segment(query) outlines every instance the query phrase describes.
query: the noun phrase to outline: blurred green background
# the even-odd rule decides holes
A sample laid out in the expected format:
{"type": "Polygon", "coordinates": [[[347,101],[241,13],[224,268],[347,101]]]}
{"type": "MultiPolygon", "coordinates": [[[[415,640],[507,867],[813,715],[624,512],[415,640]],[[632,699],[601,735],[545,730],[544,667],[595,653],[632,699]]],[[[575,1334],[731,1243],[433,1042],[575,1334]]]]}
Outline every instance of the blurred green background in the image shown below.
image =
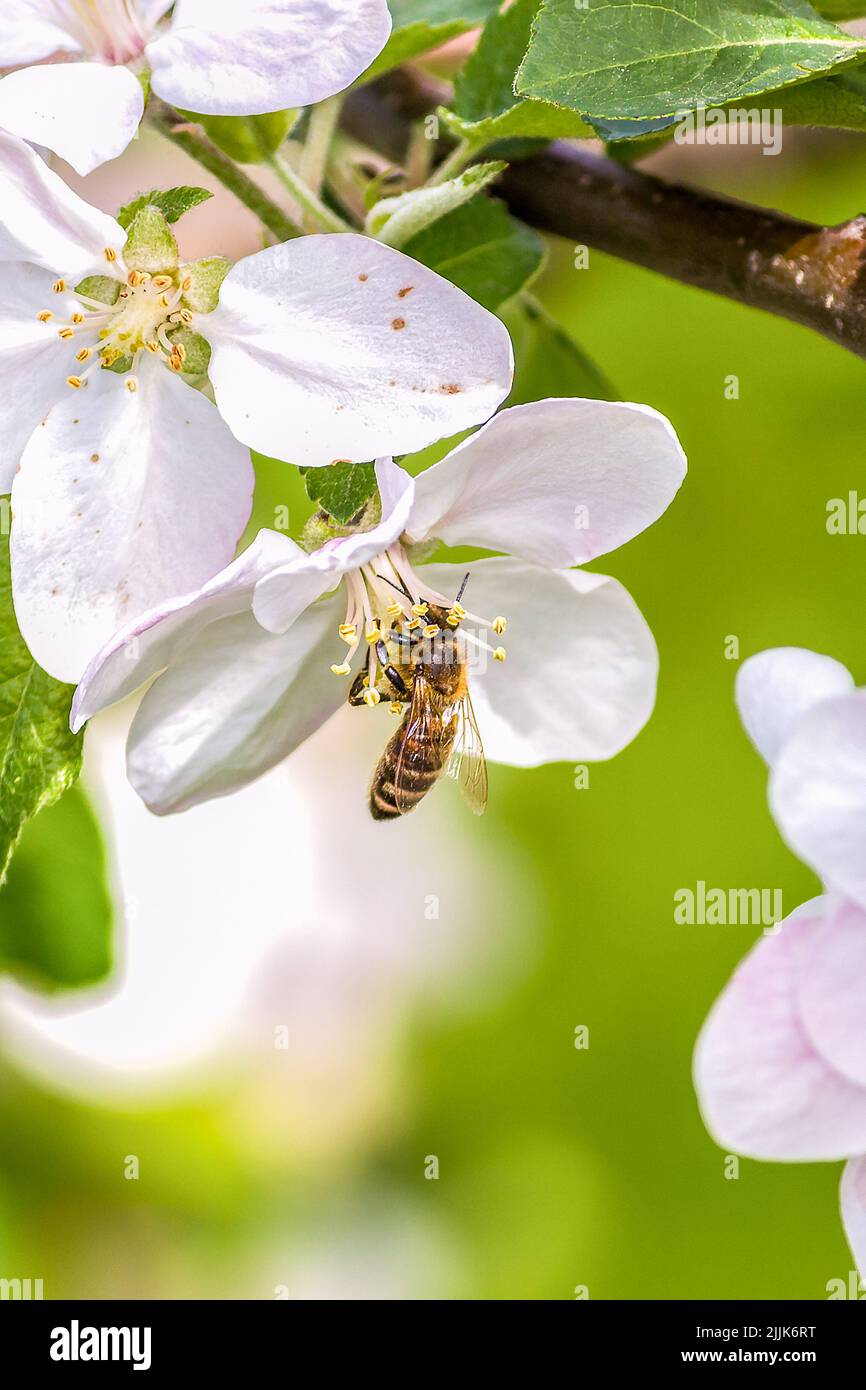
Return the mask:
{"type": "MultiPolygon", "coordinates": [[[[459,822],[448,850],[477,887],[477,915],[460,926],[471,937],[487,910],[487,968],[475,969],[471,996],[452,1009],[444,996],[413,995],[387,1054],[368,1059],[388,1081],[361,1123],[301,1137],[279,1120],[279,1090],[262,1098],[231,1066],[177,1100],[87,1099],[86,1088],[56,1090],[20,1061],[4,1065],[0,1087],[0,1275],[43,1276],[46,1297],[245,1297],[571,1299],[582,1285],[593,1299],[824,1298],[830,1278],[846,1278],[852,1263],[837,1216],[839,1165],[783,1166],[741,1161],[738,1180],[725,1180],[725,1159],[701,1126],[690,1076],[693,1043],[707,1009],[758,932],[746,926],[675,926],[672,895],[702,878],[711,886],[782,887],[786,913],[817,887],[781,842],[766,807],[766,772],[739,725],[732,698],[737,662],[725,659],[725,638],[738,637],[741,658],[770,645],[797,644],[832,653],[866,681],[861,611],[866,539],[826,533],[826,503],[862,484],[866,420],[866,365],[802,329],[676,285],[591,252],[589,270],[574,270],[571,247],[558,245],[536,290],[626,399],[651,403],[674,421],[690,459],[688,483],[661,523],[598,566],[625,582],[654,630],[662,660],[656,715],[634,745],[610,764],[593,766],[589,790],[576,790],[570,765],[523,772],[492,768],[489,814],[459,822]],[[122,1181],[120,1155],[145,1154],[141,1181],[122,1181]],[[520,891],[496,894],[497,864],[520,876],[520,891]],[[504,980],[496,965],[498,940],[512,959],[504,980]],[[573,1047],[578,1024],[589,1027],[589,1049],[573,1047]],[[728,375],[739,377],[739,400],[724,398],[728,375]],[[429,1155],[439,1158],[439,1180],[424,1178],[429,1155]]],[[[839,222],[862,210],[866,178],[863,139],[800,134],[777,160],[753,150],[680,150],[655,158],[654,167],[822,222],[839,222]]],[[[387,896],[373,873],[357,885],[359,953],[366,923],[387,908],[387,896]]],[[[333,1110],[352,1103],[325,1079],[320,1100],[333,1110]]],[[[258,506],[267,518],[272,473],[264,468],[258,506]]]]}

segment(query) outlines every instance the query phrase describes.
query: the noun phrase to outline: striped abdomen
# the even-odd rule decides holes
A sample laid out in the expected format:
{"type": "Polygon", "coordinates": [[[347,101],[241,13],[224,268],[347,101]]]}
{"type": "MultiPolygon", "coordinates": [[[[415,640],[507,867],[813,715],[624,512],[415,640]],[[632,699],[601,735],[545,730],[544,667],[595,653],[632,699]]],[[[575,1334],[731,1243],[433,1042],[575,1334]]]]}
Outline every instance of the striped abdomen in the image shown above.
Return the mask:
{"type": "Polygon", "coordinates": [[[375,770],[370,788],[370,811],[375,820],[385,820],[398,817],[414,809],[439,777],[448,759],[455,739],[456,724],[438,725],[438,738],[421,737],[407,733],[411,711],[407,711],[399,728],[389,741],[375,770]],[[398,766],[400,770],[399,796],[395,788],[398,766]]]}

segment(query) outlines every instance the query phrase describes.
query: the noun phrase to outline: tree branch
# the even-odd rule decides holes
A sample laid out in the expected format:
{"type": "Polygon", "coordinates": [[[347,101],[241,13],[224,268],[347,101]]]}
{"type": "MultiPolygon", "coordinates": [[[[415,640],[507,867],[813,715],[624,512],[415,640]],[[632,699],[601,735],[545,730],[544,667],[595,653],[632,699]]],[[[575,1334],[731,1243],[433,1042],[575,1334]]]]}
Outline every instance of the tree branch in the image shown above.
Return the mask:
{"type": "MultiPolygon", "coordinates": [[[[496,185],[496,192],[517,216],[537,228],[595,248],[677,280],[800,323],[862,357],[866,357],[866,215],[831,229],[662,179],[597,154],[582,145],[559,141],[528,157],[513,162],[496,185]]],[[[406,68],[353,95],[343,116],[349,130],[398,162],[402,157],[411,124],[443,99],[440,85],[406,68]]]]}

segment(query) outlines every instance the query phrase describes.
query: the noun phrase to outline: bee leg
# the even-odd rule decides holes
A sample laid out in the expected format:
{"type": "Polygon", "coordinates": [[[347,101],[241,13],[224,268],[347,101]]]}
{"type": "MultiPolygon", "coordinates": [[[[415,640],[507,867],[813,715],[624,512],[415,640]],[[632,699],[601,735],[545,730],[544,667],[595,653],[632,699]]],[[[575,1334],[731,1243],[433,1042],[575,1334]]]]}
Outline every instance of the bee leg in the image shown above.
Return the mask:
{"type": "Polygon", "coordinates": [[[400,698],[408,698],[408,691],[401,675],[390,662],[387,647],[384,641],[379,641],[377,645],[377,655],[382,666],[384,674],[390,682],[394,690],[400,698]]]}
{"type": "Polygon", "coordinates": [[[366,673],[363,669],[356,676],[352,684],[348,697],[348,703],[352,706],[358,706],[364,703],[364,692],[367,688],[365,684],[366,673]]]}

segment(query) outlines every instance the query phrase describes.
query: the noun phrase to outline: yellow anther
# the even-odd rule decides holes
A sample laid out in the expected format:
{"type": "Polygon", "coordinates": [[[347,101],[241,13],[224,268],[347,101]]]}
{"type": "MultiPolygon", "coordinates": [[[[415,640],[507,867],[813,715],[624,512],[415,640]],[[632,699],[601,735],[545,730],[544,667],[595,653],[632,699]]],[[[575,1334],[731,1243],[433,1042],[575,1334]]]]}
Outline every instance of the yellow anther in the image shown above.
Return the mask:
{"type": "Polygon", "coordinates": [[[507,653],[506,654],[506,649],[500,646],[494,650],[493,655],[495,660],[501,662],[505,661],[507,653]]]}
{"type": "Polygon", "coordinates": [[[452,607],[447,614],[446,620],[447,620],[449,627],[456,628],[460,623],[465,614],[457,611],[456,608],[452,607]]]}
{"type": "Polygon", "coordinates": [[[375,624],[367,624],[365,636],[367,641],[371,645],[381,640],[383,634],[380,627],[375,624]]]}
{"type": "Polygon", "coordinates": [[[192,288],[193,282],[193,277],[188,275],[181,281],[181,286],[182,290],[187,291],[192,288]]]}
{"type": "Polygon", "coordinates": [[[402,713],[403,707],[399,701],[392,701],[389,706],[390,711],[392,714],[399,715],[402,713]]]}
{"type": "Polygon", "coordinates": [[[46,323],[52,320],[54,316],[52,311],[45,310],[41,312],[37,315],[37,319],[42,322],[46,323]]]}
{"type": "Polygon", "coordinates": [[[466,610],[459,601],[455,601],[451,608],[450,612],[456,615],[461,620],[466,617],[466,610]]]}
{"type": "Polygon", "coordinates": [[[414,618],[408,622],[407,626],[408,630],[413,631],[417,630],[422,626],[421,622],[419,618],[414,618]]]}
{"type": "Polygon", "coordinates": [[[337,676],[346,676],[350,674],[351,668],[348,663],[343,663],[341,664],[332,664],[330,668],[332,673],[337,676]]]}
{"type": "Polygon", "coordinates": [[[161,274],[153,277],[152,283],[155,289],[162,291],[170,287],[172,283],[171,277],[161,274]]]}
{"type": "Polygon", "coordinates": [[[66,327],[58,331],[58,336],[62,339],[67,340],[74,337],[74,329],[66,327]]]}
{"type": "Polygon", "coordinates": [[[428,611],[429,606],[424,600],[416,604],[413,605],[411,610],[417,617],[423,617],[428,611]]]}
{"type": "Polygon", "coordinates": [[[193,321],[193,315],[188,309],[182,309],[179,315],[180,321],[186,326],[190,326],[193,321]]]}
{"type": "Polygon", "coordinates": [[[177,354],[173,352],[169,360],[169,365],[172,370],[176,372],[181,372],[183,367],[183,361],[177,354]]]}
{"type": "Polygon", "coordinates": [[[492,626],[494,632],[498,635],[502,635],[506,631],[507,621],[505,617],[501,616],[497,616],[494,620],[492,626]]]}
{"type": "Polygon", "coordinates": [[[364,703],[370,706],[374,706],[380,703],[381,697],[378,691],[374,688],[369,688],[364,691],[363,697],[364,703]]]}
{"type": "Polygon", "coordinates": [[[75,376],[71,376],[66,379],[67,385],[74,389],[82,388],[83,382],[82,378],[75,376]]]}
{"type": "Polygon", "coordinates": [[[181,362],[185,361],[187,356],[187,348],[182,344],[178,343],[173,345],[173,352],[180,358],[181,362]]]}
{"type": "Polygon", "coordinates": [[[129,285],[132,287],[137,287],[142,281],[142,276],[138,271],[134,270],[129,272],[127,279],[129,285]]]}
{"type": "Polygon", "coordinates": [[[389,616],[398,617],[402,612],[402,605],[396,601],[388,605],[386,611],[389,616]]]}
{"type": "Polygon", "coordinates": [[[76,355],[76,361],[83,362],[87,361],[91,354],[90,348],[82,348],[76,355]]]}
{"type": "Polygon", "coordinates": [[[159,354],[161,350],[159,343],[153,340],[150,340],[145,343],[146,350],[153,354],[159,354]]]}
{"type": "Polygon", "coordinates": [[[65,292],[66,288],[66,281],[62,278],[53,283],[52,289],[55,294],[61,294],[65,292]]]}
{"type": "Polygon", "coordinates": [[[166,308],[170,307],[170,300],[168,294],[162,294],[159,301],[162,306],[166,308]]]}
{"type": "Polygon", "coordinates": [[[137,381],[132,377],[128,377],[125,382],[126,388],[129,392],[134,393],[138,390],[137,381]]]}
{"type": "Polygon", "coordinates": [[[430,624],[423,627],[424,637],[431,638],[437,635],[441,630],[437,624],[430,624]]]}
{"type": "Polygon", "coordinates": [[[117,251],[110,247],[106,247],[104,250],[104,254],[105,260],[109,263],[113,263],[117,261],[117,251]]]}
{"type": "Polygon", "coordinates": [[[347,623],[339,625],[338,632],[341,639],[350,644],[354,642],[357,636],[357,630],[355,624],[347,623]]]}
{"type": "Polygon", "coordinates": [[[72,314],[71,321],[74,325],[79,325],[85,322],[85,316],[79,312],[77,312],[72,314]]]}

